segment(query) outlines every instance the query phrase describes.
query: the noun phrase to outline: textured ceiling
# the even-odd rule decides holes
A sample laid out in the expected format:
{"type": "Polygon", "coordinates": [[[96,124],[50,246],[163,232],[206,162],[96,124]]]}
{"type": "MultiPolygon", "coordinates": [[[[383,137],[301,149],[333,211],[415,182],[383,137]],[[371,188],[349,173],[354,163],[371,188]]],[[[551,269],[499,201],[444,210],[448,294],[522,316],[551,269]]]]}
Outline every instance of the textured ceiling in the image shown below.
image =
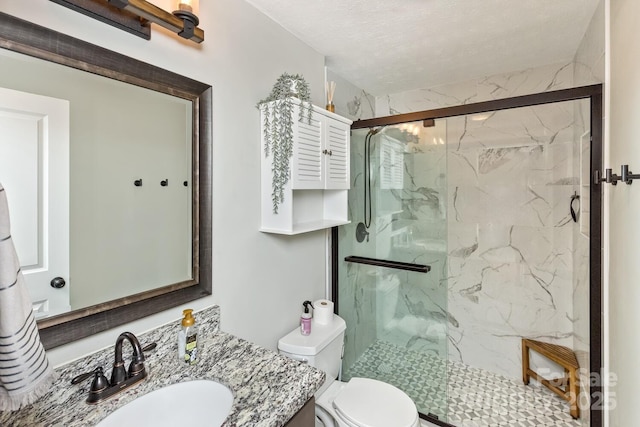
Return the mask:
{"type": "Polygon", "coordinates": [[[326,56],[328,67],[357,86],[375,95],[380,95],[464,80],[564,61],[572,59],[592,17],[599,0],[324,0],[247,0],[253,5],[318,52],[326,56]]]}

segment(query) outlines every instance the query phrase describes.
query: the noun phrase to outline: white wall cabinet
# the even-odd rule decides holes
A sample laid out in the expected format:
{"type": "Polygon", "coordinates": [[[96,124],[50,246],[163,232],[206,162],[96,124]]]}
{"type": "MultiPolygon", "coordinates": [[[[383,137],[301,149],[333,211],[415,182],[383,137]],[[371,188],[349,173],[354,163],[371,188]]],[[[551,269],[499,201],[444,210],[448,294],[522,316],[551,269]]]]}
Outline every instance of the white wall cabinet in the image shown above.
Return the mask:
{"type": "MultiPolygon", "coordinates": [[[[272,152],[268,157],[264,157],[264,145],[263,128],[261,132],[262,159],[261,164],[261,231],[266,232],[292,235],[331,227],[348,223],[348,191],[350,187],[350,128],[352,121],[313,105],[312,119],[309,124],[306,119],[299,122],[299,101],[294,99],[295,105],[293,113],[293,153],[290,162],[290,178],[285,188],[283,202],[279,205],[277,214],[273,214],[272,193],[272,152]]],[[[261,112],[261,122],[264,126],[264,118],[261,112]]]]}

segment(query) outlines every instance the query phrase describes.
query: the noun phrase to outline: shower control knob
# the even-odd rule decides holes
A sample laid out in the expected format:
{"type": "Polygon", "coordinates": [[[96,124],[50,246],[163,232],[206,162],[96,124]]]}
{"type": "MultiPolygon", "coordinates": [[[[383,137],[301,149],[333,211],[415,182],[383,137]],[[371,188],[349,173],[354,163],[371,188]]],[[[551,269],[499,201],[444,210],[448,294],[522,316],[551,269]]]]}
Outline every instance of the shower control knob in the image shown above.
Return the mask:
{"type": "Polygon", "coordinates": [[[366,238],[367,242],[369,242],[369,233],[367,230],[367,228],[364,223],[361,222],[357,224],[356,231],[356,239],[359,243],[363,242],[366,238]]]}

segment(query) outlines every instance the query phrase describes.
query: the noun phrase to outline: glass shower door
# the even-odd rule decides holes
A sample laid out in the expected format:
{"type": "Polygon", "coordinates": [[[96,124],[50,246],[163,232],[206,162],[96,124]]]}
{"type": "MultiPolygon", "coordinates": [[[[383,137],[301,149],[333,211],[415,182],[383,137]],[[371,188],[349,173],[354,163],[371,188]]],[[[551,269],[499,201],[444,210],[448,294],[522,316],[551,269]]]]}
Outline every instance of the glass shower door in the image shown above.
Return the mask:
{"type": "Polygon", "coordinates": [[[352,186],[349,194],[350,224],[339,228],[338,311],[347,323],[343,369],[343,381],[355,377],[369,377],[392,384],[406,392],[414,401],[420,413],[437,415],[442,421],[447,419],[447,327],[452,320],[447,311],[447,245],[446,120],[437,120],[434,126],[426,127],[420,122],[378,128],[372,132],[366,129],[353,130],[351,140],[351,166],[352,186]]]}

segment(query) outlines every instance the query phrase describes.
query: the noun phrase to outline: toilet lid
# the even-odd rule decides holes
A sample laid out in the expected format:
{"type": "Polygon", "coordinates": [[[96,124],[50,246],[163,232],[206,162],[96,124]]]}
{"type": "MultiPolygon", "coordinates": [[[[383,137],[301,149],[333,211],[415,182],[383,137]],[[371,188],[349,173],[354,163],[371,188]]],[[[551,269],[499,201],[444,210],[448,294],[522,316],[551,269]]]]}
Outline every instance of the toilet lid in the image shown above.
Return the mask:
{"type": "Polygon", "coordinates": [[[344,387],[332,402],[337,414],[352,424],[363,427],[409,427],[414,425],[418,416],[416,407],[412,400],[401,390],[389,384],[376,380],[364,378],[352,378],[344,387]]]}

